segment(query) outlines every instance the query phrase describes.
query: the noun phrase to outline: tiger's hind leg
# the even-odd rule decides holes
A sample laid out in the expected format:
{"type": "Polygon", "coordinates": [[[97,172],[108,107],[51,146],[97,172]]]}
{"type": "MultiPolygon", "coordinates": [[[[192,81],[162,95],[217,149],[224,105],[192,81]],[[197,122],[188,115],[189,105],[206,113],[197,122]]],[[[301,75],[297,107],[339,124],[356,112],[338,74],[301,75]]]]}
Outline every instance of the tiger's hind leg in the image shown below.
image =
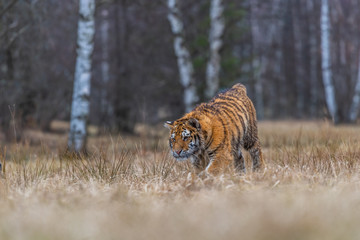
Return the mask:
{"type": "Polygon", "coordinates": [[[234,157],[234,162],[235,170],[240,173],[244,173],[245,174],[246,172],[245,161],[240,148],[237,150],[238,151],[233,153],[234,157]]]}
{"type": "Polygon", "coordinates": [[[265,164],[262,153],[259,141],[257,139],[254,144],[250,145],[252,146],[246,149],[247,150],[248,150],[251,156],[253,164],[253,170],[256,170],[261,169],[265,167],[265,164]]]}

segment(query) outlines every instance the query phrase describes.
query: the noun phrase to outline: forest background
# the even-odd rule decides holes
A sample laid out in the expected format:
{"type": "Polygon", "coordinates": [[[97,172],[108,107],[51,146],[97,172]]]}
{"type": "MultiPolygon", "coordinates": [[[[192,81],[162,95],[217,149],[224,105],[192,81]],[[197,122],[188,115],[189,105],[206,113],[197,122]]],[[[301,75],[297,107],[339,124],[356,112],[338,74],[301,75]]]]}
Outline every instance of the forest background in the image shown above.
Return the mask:
{"type": "Polygon", "coordinates": [[[360,129],[359,125],[360,83],[360,0],[354,0],[76,0],[0,0],[0,239],[169,239],[276,239],[360,239],[360,129]],[[247,169],[246,174],[237,174],[231,166],[218,176],[196,177],[190,162],[177,162],[170,154],[168,143],[168,130],[161,125],[164,121],[176,119],[194,106],[238,82],[246,84],[248,94],[255,104],[259,121],[259,136],[266,165],[264,170],[252,172],[249,153],[243,151],[247,169]],[[68,154],[69,146],[87,145],[87,154],[68,154]]]}
{"type": "MultiPolygon", "coordinates": [[[[360,3],[356,0],[331,0],[327,1],[304,0],[273,0],[269,1],[251,0],[233,1],[223,0],[224,29],[221,38],[219,84],[216,90],[226,89],[239,81],[246,86],[250,97],[256,106],[259,119],[318,119],[331,118],[326,102],[327,93],[323,79],[326,71],[331,70],[331,82],[337,107],[334,114],[338,122],[354,122],[349,116],[357,94],[356,86],[360,79],[359,67],[360,37],[360,3]],[[322,5],[325,1],[328,5],[328,47],[329,65],[325,70],[324,62],[322,5]]],[[[120,131],[133,132],[136,123],[156,124],[177,118],[185,112],[184,87],[179,79],[179,72],[174,47],[174,34],[168,19],[169,9],[166,1],[156,0],[105,0],[96,2],[94,51],[92,56],[90,106],[89,122],[105,131],[120,131]]],[[[69,121],[70,117],[75,68],[78,19],[79,13],[77,0],[0,0],[0,10],[0,127],[6,139],[14,138],[12,120],[16,121],[17,137],[21,138],[22,129],[37,128],[46,131],[53,120],[69,121]]],[[[204,0],[195,1],[184,0],[179,2],[179,15],[184,26],[183,39],[190,56],[194,72],[192,80],[196,90],[196,103],[208,100],[206,93],[206,78],[207,66],[210,56],[209,30],[211,26],[210,1],[204,0]]]]}

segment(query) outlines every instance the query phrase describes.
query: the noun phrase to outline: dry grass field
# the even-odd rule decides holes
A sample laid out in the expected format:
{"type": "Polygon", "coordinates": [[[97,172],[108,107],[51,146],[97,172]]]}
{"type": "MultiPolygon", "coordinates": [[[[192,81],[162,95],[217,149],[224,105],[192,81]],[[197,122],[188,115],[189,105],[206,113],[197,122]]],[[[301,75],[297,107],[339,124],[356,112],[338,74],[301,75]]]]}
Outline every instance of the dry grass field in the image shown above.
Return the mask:
{"type": "Polygon", "coordinates": [[[28,141],[18,145],[2,145],[0,159],[3,165],[3,172],[0,181],[0,239],[32,239],[36,240],[51,239],[188,239],[256,239],[276,240],[287,239],[360,239],[360,126],[344,126],[334,127],[325,122],[261,122],[259,131],[267,166],[265,172],[251,173],[249,157],[246,153],[248,170],[246,175],[240,176],[230,171],[220,176],[198,179],[189,174],[191,167],[188,163],[177,163],[169,155],[165,128],[159,133],[149,130],[137,137],[115,136],[91,137],[88,144],[91,152],[90,156],[74,159],[63,154],[62,149],[66,141],[66,134],[55,135],[32,132],[28,133],[28,141]]]}

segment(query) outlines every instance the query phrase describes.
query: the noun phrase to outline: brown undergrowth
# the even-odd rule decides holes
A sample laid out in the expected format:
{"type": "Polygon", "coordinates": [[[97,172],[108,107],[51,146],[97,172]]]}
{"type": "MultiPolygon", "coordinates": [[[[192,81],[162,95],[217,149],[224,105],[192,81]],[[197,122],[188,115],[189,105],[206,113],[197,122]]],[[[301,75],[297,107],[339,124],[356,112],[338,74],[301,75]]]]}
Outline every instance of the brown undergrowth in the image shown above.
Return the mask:
{"type": "Polygon", "coordinates": [[[52,137],[52,145],[48,146],[45,139],[39,146],[32,146],[31,139],[23,144],[2,146],[0,157],[3,168],[0,184],[0,239],[359,239],[360,231],[357,226],[360,219],[360,164],[360,126],[344,126],[334,127],[325,122],[261,122],[259,131],[267,166],[264,171],[252,173],[249,156],[245,154],[248,172],[244,175],[238,175],[231,170],[219,176],[201,179],[194,177],[190,163],[177,163],[169,156],[165,130],[156,135],[146,134],[136,137],[107,136],[91,138],[89,142],[90,155],[75,159],[60,154],[65,136],[52,137]]]}

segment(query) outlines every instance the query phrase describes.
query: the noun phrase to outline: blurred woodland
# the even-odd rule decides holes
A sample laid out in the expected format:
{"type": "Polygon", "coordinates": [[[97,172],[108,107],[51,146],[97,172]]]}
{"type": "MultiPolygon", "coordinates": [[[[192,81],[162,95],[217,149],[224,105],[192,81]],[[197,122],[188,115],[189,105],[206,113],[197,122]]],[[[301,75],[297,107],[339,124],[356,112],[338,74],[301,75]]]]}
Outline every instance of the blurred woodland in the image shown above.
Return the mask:
{"type": "MultiPolygon", "coordinates": [[[[249,96],[254,102],[260,119],[316,119],[330,116],[326,102],[326,93],[323,81],[323,59],[321,19],[323,0],[239,0],[235,1],[223,0],[223,16],[225,25],[220,52],[221,57],[218,90],[226,89],[239,81],[247,86],[249,96]]],[[[105,130],[132,132],[136,123],[156,124],[165,120],[174,120],[185,112],[183,97],[184,88],[179,80],[179,71],[173,45],[174,37],[168,18],[169,9],[165,0],[96,0],[94,50],[92,57],[92,68],[89,122],[105,130]]],[[[79,10],[79,0],[0,0],[0,127],[5,136],[10,137],[14,122],[19,132],[26,128],[38,128],[47,131],[52,120],[69,120],[70,116],[76,56],[76,45],[79,10]]],[[[360,77],[359,69],[360,43],[360,0],[328,0],[330,29],[329,33],[331,77],[337,106],[335,113],[339,122],[350,122],[349,115],[360,77]]],[[[198,102],[206,101],[206,69],[209,56],[210,0],[182,0],[178,3],[184,27],[184,44],[189,51],[194,71],[194,81],[198,102]]]]}

